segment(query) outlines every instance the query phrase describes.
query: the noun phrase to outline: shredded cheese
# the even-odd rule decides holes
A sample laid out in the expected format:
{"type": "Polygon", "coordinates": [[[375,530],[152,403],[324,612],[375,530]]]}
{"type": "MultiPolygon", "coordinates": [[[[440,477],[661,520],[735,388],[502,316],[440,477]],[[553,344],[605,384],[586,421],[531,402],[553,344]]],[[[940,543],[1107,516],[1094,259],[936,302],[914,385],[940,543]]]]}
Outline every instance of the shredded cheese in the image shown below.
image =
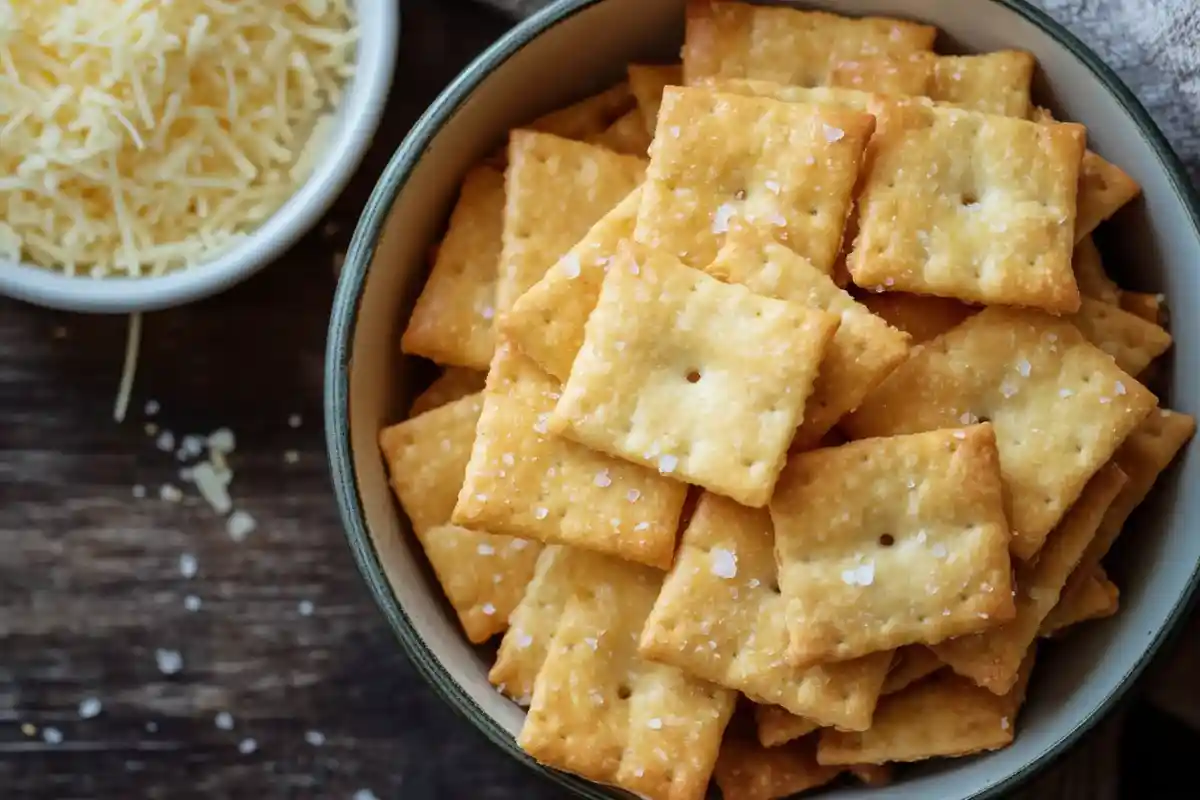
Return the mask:
{"type": "Polygon", "coordinates": [[[115,399],[113,415],[115,422],[122,423],[126,415],[133,387],[140,350],[142,314],[138,312],[129,315],[129,320],[124,361],[117,394],[115,399]]]}
{"type": "Polygon", "coordinates": [[[330,130],[333,109],[350,74],[358,35],[349,2],[341,0],[0,0],[0,257],[94,277],[155,275],[196,264],[240,239],[271,215],[312,171],[315,153],[330,130]]]}

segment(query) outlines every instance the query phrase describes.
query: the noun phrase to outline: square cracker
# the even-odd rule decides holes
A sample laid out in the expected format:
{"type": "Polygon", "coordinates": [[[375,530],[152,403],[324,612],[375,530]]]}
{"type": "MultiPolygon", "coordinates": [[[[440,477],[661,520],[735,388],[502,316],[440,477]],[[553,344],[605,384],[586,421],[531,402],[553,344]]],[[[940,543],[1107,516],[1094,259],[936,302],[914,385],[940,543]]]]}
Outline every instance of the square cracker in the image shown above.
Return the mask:
{"type": "Polygon", "coordinates": [[[1030,112],[1030,91],[1036,60],[1027,52],[1010,50],[965,56],[943,56],[923,52],[897,57],[877,57],[842,61],[834,65],[829,84],[884,94],[925,96],[935,101],[973,111],[1004,116],[1027,118],[1030,112]]]}
{"type": "Polygon", "coordinates": [[[598,450],[642,464],[756,507],[766,504],[817,376],[817,368],[839,323],[834,315],[752,293],[746,287],[722,283],[698,270],[690,269],[666,253],[626,246],[609,267],[596,308],[587,321],[585,339],[550,421],[552,430],[598,450]]]}
{"type": "Polygon", "coordinates": [[[637,186],[645,172],[642,159],[615,153],[606,148],[537,132],[518,130],[511,133],[508,153],[509,163],[505,178],[506,202],[503,225],[503,241],[496,292],[496,309],[504,312],[587,232],[591,226],[637,186]]]}
{"type": "Polygon", "coordinates": [[[792,450],[812,448],[847,413],[855,409],[867,395],[908,353],[908,335],[894,329],[855,300],[805,259],[752,226],[734,222],[724,245],[713,263],[705,267],[705,271],[721,280],[745,285],[754,292],[836,314],[841,322],[825,353],[812,394],[805,406],[804,419],[793,441],[792,450]]]}
{"type": "Polygon", "coordinates": [[[913,643],[933,644],[954,636],[975,632],[1013,617],[1008,528],[1005,520],[997,449],[991,425],[983,424],[962,429],[867,440],[793,456],[785,469],[769,508],[775,528],[780,589],[787,603],[791,661],[800,665],[852,658],[913,643]]]}
{"type": "Polygon", "coordinates": [[[1021,120],[911,102],[880,101],[875,108],[877,125],[856,206],[858,234],[846,263],[856,285],[952,297],[970,302],[1032,306],[1060,313],[1078,310],[1079,293],[1071,266],[1076,187],[1085,138],[1083,126],[1061,124],[1048,126],[1021,120]]]}
{"type": "Polygon", "coordinates": [[[565,381],[584,339],[584,327],[598,299],[605,274],[621,243],[632,237],[640,200],[640,189],[636,189],[603,217],[532,287],[519,298],[510,311],[502,315],[498,323],[500,330],[540,367],[561,381],[565,381]]]}
{"type": "Polygon", "coordinates": [[[1043,637],[1059,636],[1072,626],[1090,620],[1104,618],[1114,615],[1119,608],[1119,589],[1107,576],[1102,567],[1097,567],[1079,586],[1076,591],[1063,595],[1059,602],[1043,621],[1038,633],[1043,637]]]}
{"type": "Polygon", "coordinates": [[[413,400],[409,415],[411,419],[427,411],[454,401],[471,394],[481,392],[485,384],[486,372],[459,367],[448,367],[422,392],[413,400]]]}
{"type": "Polygon", "coordinates": [[[707,0],[691,0],[687,5],[685,40],[682,53],[685,80],[689,85],[706,78],[751,78],[805,86],[827,84],[832,65],[842,60],[871,55],[897,55],[931,49],[938,30],[934,27],[895,19],[879,17],[850,18],[825,12],[707,0]]]}
{"type": "Polygon", "coordinates": [[[873,727],[866,732],[843,732],[832,729],[822,730],[818,744],[818,761],[823,764],[851,764],[917,761],[940,756],[961,756],[1005,747],[1013,741],[1017,714],[1024,700],[1026,684],[1035,656],[1032,649],[1022,666],[1018,682],[1005,696],[998,696],[949,671],[941,672],[883,700],[880,704],[873,727]]]}
{"type": "Polygon", "coordinates": [[[779,747],[766,748],[748,736],[727,734],[721,746],[713,777],[721,791],[722,800],[774,800],[788,797],[826,784],[834,780],[843,770],[837,766],[824,766],[817,763],[816,756],[817,741],[814,736],[779,747]]]}
{"type": "Polygon", "coordinates": [[[562,108],[549,112],[528,125],[529,129],[569,139],[580,141],[600,134],[635,106],[635,100],[628,82],[621,82],[599,93],[562,108]]]}
{"type": "Polygon", "coordinates": [[[492,365],[472,452],[451,521],[457,524],[550,543],[565,544],[593,550],[665,569],[672,561],[678,523],[687,487],[645,468],[598,453],[548,432],[547,423],[561,390],[558,383],[502,339],[492,365]]]}
{"type": "Polygon", "coordinates": [[[471,395],[381,431],[380,445],[389,468],[392,488],[410,520],[415,534],[470,641],[479,643],[504,630],[510,613],[521,598],[533,572],[539,548],[526,541],[447,525],[469,454],[482,402],[480,395],[471,395]]]}
{"type": "Polygon", "coordinates": [[[765,510],[748,508],[708,492],[702,496],[681,540],[680,550],[643,629],[639,651],[649,659],[679,667],[688,673],[743,693],[757,703],[781,706],[816,723],[856,730],[867,729],[892,657],[890,652],[873,653],[856,660],[804,668],[793,667],[788,660],[787,602],[778,592],[771,517],[765,510]]]}
{"type": "Polygon", "coordinates": [[[830,273],[837,255],[863,153],[875,124],[871,115],[841,107],[786,103],[767,98],[717,93],[705,89],[668,87],[664,94],[636,231],[638,241],[674,254],[690,266],[700,268],[714,259],[733,216],[769,226],[776,238],[810,260],[817,269],[830,273]]]}
{"type": "Polygon", "coordinates": [[[428,279],[418,299],[401,340],[402,352],[428,357],[438,363],[486,370],[494,349],[493,318],[505,203],[504,176],[497,170],[481,165],[467,174],[428,279]]]}
{"type": "Polygon", "coordinates": [[[857,300],[869,310],[895,328],[909,334],[914,345],[931,340],[957,326],[977,312],[979,308],[954,299],[898,292],[862,293],[857,300]]]}
{"type": "Polygon", "coordinates": [[[1145,500],[1160,475],[1170,464],[1195,433],[1196,426],[1195,419],[1189,415],[1163,409],[1151,414],[1125,438],[1113,457],[1113,461],[1128,477],[1128,481],[1108,509],[1096,535],[1089,544],[1063,592],[1064,598],[1078,590],[1079,585],[1093,573],[1118,537],[1133,510],[1145,500]]]}
{"type": "Polygon", "coordinates": [[[683,84],[682,65],[644,65],[630,64],[627,69],[629,84],[634,95],[647,133],[652,139],[655,133],[659,109],[665,87],[683,84]]]}
{"type": "Polygon", "coordinates": [[[618,119],[602,132],[587,139],[588,142],[605,147],[615,152],[645,158],[653,136],[646,133],[640,111],[635,108],[618,119]]]}
{"type": "Polygon", "coordinates": [[[1172,343],[1172,337],[1165,329],[1134,314],[1099,300],[1091,298],[1084,298],[1079,311],[1067,318],[1079,328],[1088,341],[1111,356],[1119,368],[1131,375],[1139,375],[1156,358],[1164,353],[1172,343]]]}
{"type": "Polygon", "coordinates": [[[539,762],[651,798],[686,800],[703,798],[717,755],[722,735],[735,707],[736,693],[700,681],[675,668],[643,660],[637,653],[637,637],[657,594],[663,574],[652,569],[594,554],[585,554],[586,567],[576,569],[577,588],[564,607],[535,682],[531,706],[517,743],[539,762]]]}
{"type": "MultiPolygon", "coordinates": [[[[894,654],[880,693],[881,697],[896,692],[944,667],[943,662],[928,648],[922,645],[909,645],[897,649],[894,654]]],[[[817,730],[819,726],[816,722],[794,714],[779,706],[756,705],[755,716],[758,739],[764,747],[774,747],[817,730]]],[[[838,665],[834,663],[821,668],[829,669],[838,665]]]]}
{"type": "Polygon", "coordinates": [[[1088,342],[1072,323],[1037,311],[989,307],[912,353],[840,427],[853,438],[891,435],[959,426],[983,419],[991,420],[996,431],[1013,535],[1012,550],[1021,559],[1031,558],[1094,473],[1111,457],[1120,443],[1158,404],[1146,388],[1119,369],[1108,355],[1088,342]]]}
{"type": "MultiPolygon", "coordinates": [[[[1120,168],[1089,149],[1084,155],[1081,166],[1077,195],[1077,209],[1075,227],[1075,237],[1078,242],[1094,231],[1098,225],[1140,194],[1141,189],[1137,182],[1120,168]]],[[[1054,117],[1046,108],[1034,108],[1032,119],[1040,123],[1054,123],[1054,117]]]]}
{"type": "Polygon", "coordinates": [[[1011,621],[977,634],[955,638],[935,646],[933,651],[955,672],[998,695],[1006,694],[1016,682],[1022,660],[1036,639],[1042,622],[1058,602],[1063,587],[1097,530],[1106,511],[1127,480],[1121,469],[1110,462],[1091,479],[1081,495],[1047,539],[1035,562],[1018,564],[1015,575],[1016,593],[1016,616],[1011,621]]]}
{"type": "Polygon", "coordinates": [[[1090,235],[1082,238],[1076,243],[1072,264],[1081,295],[1094,298],[1113,305],[1120,305],[1122,292],[1119,287],[1106,273],[1100,253],[1090,235]]]}

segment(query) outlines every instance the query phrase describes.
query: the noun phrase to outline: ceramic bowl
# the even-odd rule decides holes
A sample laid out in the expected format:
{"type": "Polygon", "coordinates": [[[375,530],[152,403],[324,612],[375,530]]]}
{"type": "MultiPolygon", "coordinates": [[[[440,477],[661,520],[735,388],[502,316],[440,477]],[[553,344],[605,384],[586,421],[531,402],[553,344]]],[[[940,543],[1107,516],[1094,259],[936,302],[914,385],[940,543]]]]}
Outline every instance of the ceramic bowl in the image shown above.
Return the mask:
{"type": "MultiPolygon", "coordinates": [[[[426,274],[429,247],[437,240],[465,170],[499,144],[510,127],[619,79],[627,62],[676,56],[682,35],[683,0],[568,0],[551,6],[512,30],[462,73],[418,122],[383,174],[355,234],[336,295],[328,345],[326,412],[329,451],[336,490],[351,547],[371,590],[412,660],[439,693],[499,747],[584,798],[614,797],[620,793],[536,766],[513,743],[524,713],[487,684],[488,661],[462,635],[392,497],[375,437],[382,426],[400,420],[414,389],[413,364],[398,357],[396,345],[426,274]]],[[[1166,381],[1169,406],[1196,415],[1200,406],[1200,206],[1176,156],[1136,98],[1101,61],[1070,33],[1022,0],[964,0],[955,3],[924,0],[831,0],[802,4],[852,14],[881,13],[931,22],[943,30],[938,49],[977,52],[1016,47],[1033,52],[1040,65],[1035,98],[1064,118],[1087,124],[1091,147],[1129,172],[1144,188],[1144,196],[1103,226],[1102,247],[1126,287],[1167,294],[1173,310],[1174,348],[1166,381]]],[[[1111,619],[1082,627],[1065,646],[1044,647],[1013,746],[989,755],[922,765],[886,791],[888,798],[971,798],[999,796],[1046,764],[1094,725],[1129,687],[1181,618],[1197,583],[1200,560],[1200,499],[1182,490],[1200,482],[1200,456],[1184,454],[1131,522],[1111,563],[1121,591],[1121,612],[1111,619]]],[[[878,790],[845,788],[839,797],[879,797],[878,790]]]]}
{"type": "Polygon", "coordinates": [[[87,275],[71,276],[41,268],[0,259],[0,294],[47,307],[71,311],[115,313],[156,310],[183,304],[216,294],[247,278],[275,260],[317,223],[341,192],[359,164],[375,133],[393,76],[399,28],[399,5],[397,0],[354,0],[360,24],[354,75],[345,90],[341,105],[336,109],[335,122],[308,178],[276,212],[236,245],[191,268],[156,277],[95,279],[87,275]]]}

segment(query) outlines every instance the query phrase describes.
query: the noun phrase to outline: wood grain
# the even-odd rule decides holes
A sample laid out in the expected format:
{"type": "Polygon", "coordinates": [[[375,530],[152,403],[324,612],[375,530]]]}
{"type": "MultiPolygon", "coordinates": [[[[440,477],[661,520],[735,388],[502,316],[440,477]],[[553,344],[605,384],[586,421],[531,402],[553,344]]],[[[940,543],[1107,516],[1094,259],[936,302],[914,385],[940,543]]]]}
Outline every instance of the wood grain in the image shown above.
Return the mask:
{"type": "MultiPolygon", "coordinates": [[[[366,592],[345,545],[328,485],[320,418],[324,339],[333,283],[332,254],[344,248],[360,206],[407,127],[458,70],[507,26],[507,20],[463,2],[407,1],[397,80],[383,126],[358,176],[329,218],[341,227],[333,237],[315,231],[272,268],[219,298],[145,318],[141,362],[129,419],[120,426],[110,416],[124,348],[126,318],[72,316],[0,300],[0,798],[348,798],[362,788],[382,797],[550,798],[559,793],[495,749],[437,698],[416,675],[366,592]],[[229,538],[222,520],[190,491],[182,504],[158,500],[158,486],[178,481],[179,462],[142,430],[149,398],[162,404],[153,422],[179,435],[229,427],[238,435],[234,500],[258,519],[258,529],[240,544],[229,538]],[[161,673],[154,654],[160,647],[180,652],[184,668],[174,676],[161,673]],[[103,704],[99,716],[81,720],[78,705],[89,697],[103,704]],[[199,570],[191,580],[180,574],[180,556],[194,554],[199,570]],[[219,730],[213,719],[221,711],[234,715],[234,730],[219,730]],[[47,726],[62,733],[57,745],[43,740],[47,726]],[[320,747],[305,741],[310,730],[325,737],[320,747]],[[190,594],[203,603],[197,612],[184,608],[190,594]],[[238,743],[253,738],[255,752],[240,753],[238,743]],[[301,414],[301,427],[289,427],[290,414],[301,414]],[[146,486],[147,498],[132,496],[137,484],[146,486]]],[[[1063,786],[1085,787],[1084,797],[1101,796],[1108,777],[1088,744],[1031,790],[1028,797],[1063,796],[1063,786]]],[[[1089,740],[1111,749],[1111,734],[1089,740]]]]}

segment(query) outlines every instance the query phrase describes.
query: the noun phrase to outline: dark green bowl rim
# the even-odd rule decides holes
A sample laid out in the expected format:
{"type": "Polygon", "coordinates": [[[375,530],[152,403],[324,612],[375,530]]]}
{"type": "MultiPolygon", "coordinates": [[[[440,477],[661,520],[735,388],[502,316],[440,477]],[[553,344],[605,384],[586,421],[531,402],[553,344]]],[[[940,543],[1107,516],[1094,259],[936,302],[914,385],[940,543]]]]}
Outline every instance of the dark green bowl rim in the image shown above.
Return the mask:
{"type": "MultiPolygon", "coordinates": [[[[394,200],[431,141],[487,76],[540,34],[578,12],[604,0],[559,0],[518,24],[464,69],[417,121],[388,164],[369,199],[352,238],[333,303],[327,343],[324,399],[327,447],[334,488],[346,535],[358,566],[376,600],[417,669],[445,700],[506,753],[578,796],[595,800],[607,800],[618,795],[606,788],[539,765],[518,748],[512,736],[475,703],[424,643],[392,592],[368,532],[358,492],[349,434],[349,367],[361,292],[369,265],[394,200]]],[[[1183,164],[1143,105],[1123,82],[1087,45],[1041,10],[1022,0],[987,0],[1003,6],[1039,27],[1082,61],[1134,119],[1153,148],[1181,203],[1188,209],[1196,235],[1200,238],[1200,201],[1183,164]]],[[[1004,779],[962,799],[994,798],[1026,781],[1060,755],[1109,712],[1130,687],[1181,620],[1200,581],[1200,568],[1197,564],[1187,588],[1134,668],[1115,685],[1101,705],[1037,758],[1004,779]]]]}

